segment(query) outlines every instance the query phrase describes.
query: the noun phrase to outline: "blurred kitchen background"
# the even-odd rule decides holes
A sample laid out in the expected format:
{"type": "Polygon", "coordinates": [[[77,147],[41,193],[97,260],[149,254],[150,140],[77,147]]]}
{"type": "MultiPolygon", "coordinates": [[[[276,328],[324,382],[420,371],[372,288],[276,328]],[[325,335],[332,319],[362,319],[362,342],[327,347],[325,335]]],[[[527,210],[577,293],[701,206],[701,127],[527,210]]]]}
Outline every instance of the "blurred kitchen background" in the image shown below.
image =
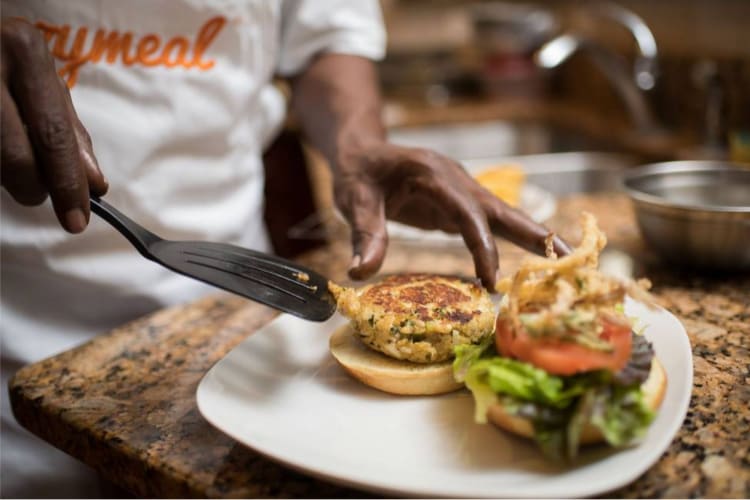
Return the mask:
{"type": "MultiPolygon", "coordinates": [[[[391,140],[406,145],[429,147],[461,161],[474,174],[493,165],[517,165],[525,171],[527,183],[548,190],[557,197],[574,192],[617,190],[618,172],[635,165],[676,159],[750,161],[750,0],[620,0],[616,1],[542,0],[529,1],[427,0],[381,0],[388,36],[388,55],[379,65],[385,105],[384,113],[391,140]],[[563,178],[549,174],[563,170],[575,173],[563,178]]],[[[290,156],[288,147],[281,157],[287,164],[293,156],[307,159],[306,173],[313,187],[310,202],[299,201],[299,210],[268,211],[271,217],[286,217],[269,223],[292,228],[276,240],[277,252],[293,256],[330,232],[332,197],[329,172],[319,155],[305,148],[290,156]]],[[[301,194],[281,178],[273,199],[302,200],[301,194]]],[[[519,203],[526,211],[540,209],[537,219],[544,220],[543,199],[519,203]]],[[[512,177],[501,177],[499,184],[512,177]]]]}
{"type": "MultiPolygon", "coordinates": [[[[392,126],[425,122],[502,119],[542,123],[580,141],[570,146],[632,149],[657,156],[747,159],[750,124],[750,2],[743,0],[699,0],[539,1],[382,0],[389,38],[387,59],[381,64],[382,89],[389,103],[387,118],[392,126]],[[461,115],[462,106],[472,109],[461,115]]],[[[562,139],[556,144],[531,144],[520,153],[534,153],[545,148],[567,148],[562,139]]]]}

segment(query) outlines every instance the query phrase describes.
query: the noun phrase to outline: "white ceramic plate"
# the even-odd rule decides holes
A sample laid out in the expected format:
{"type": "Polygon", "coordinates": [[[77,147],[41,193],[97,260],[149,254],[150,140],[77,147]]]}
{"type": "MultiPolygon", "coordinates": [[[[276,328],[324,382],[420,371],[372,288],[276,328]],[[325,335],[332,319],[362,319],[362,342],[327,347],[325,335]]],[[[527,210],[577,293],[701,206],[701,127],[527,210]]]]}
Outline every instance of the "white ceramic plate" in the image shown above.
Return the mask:
{"type": "Polygon", "coordinates": [[[666,370],[669,381],[663,405],[642,444],[617,451],[602,447],[587,448],[574,464],[560,465],[545,459],[531,442],[510,436],[489,425],[473,423],[473,400],[468,390],[437,397],[400,397],[382,393],[354,381],[339,367],[328,352],[328,336],[346,320],[337,314],[325,323],[312,323],[284,314],[246,339],[215,365],[202,380],[197,391],[197,404],[204,417],[218,429],[258,452],[298,470],[331,481],[384,494],[429,497],[583,497],[607,491],[631,482],[658,460],[683,422],[689,403],[692,385],[692,361],[689,340],[680,322],[664,309],[650,310],[638,303],[627,301],[626,313],[640,318],[647,327],[645,332],[666,370]]]}

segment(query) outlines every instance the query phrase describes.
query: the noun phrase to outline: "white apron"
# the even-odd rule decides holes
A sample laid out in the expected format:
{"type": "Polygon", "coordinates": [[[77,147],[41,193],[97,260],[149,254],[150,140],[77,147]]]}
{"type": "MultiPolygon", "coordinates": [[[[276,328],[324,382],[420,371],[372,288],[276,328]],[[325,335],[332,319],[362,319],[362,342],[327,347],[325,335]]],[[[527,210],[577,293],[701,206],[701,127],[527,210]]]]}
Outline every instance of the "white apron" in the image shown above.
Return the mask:
{"type": "MultiPolygon", "coordinates": [[[[385,39],[378,3],[373,0],[57,0],[3,0],[2,16],[22,16],[42,29],[62,77],[68,82],[78,115],[91,136],[100,166],[110,184],[107,201],[164,238],[219,241],[267,251],[271,246],[262,222],[263,196],[262,152],[278,130],[284,118],[285,101],[269,82],[274,74],[290,75],[299,71],[319,51],[346,53],[377,59],[383,56],[385,39]]],[[[11,414],[7,394],[7,379],[21,366],[55,354],[155,309],[192,300],[215,289],[178,275],[142,258],[122,236],[92,213],[89,228],[80,235],[68,235],[58,225],[49,201],[39,207],[19,207],[3,189],[1,195],[2,385],[1,496],[96,496],[95,482],[77,479],[89,470],[18,427],[11,414]]]]}

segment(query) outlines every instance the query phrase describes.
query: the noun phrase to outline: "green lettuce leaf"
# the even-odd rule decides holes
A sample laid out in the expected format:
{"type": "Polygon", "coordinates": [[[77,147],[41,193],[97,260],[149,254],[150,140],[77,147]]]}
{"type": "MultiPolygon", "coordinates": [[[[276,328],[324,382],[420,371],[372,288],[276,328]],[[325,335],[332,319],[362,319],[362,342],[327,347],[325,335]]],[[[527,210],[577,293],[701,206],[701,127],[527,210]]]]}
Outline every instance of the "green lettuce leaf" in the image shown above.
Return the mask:
{"type": "Polygon", "coordinates": [[[573,458],[578,452],[581,431],[586,423],[590,422],[601,430],[607,442],[614,446],[623,446],[631,443],[642,437],[655,416],[644,403],[639,385],[619,386],[614,382],[611,373],[602,370],[573,376],[554,376],[525,362],[497,356],[491,342],[485,342],[479,345],[457,347],[453,366],[456,379],[464,382],[475,398],[475,421],[485,424],[488,407],[501,400],[506,410],[529,419],[534,423],[535,438],[546,455],[573,458]]]}
{"type": "Polygon", "coordinates": [[[469,344],[459,345],[454,347],[454,360],[452,365],[453,369],[454,377],[457,382],[463,382],[467,373],[473,364],[480,359],[481,356],[494,355],[495,351],[492,347],[494,343],[494,335],[489,335],[479,344],[469,344]]]}
{"type": "Polygon", "coordinates": [[[636,442],[644,436],[656,413],[646,405],[639,385],[629,387],[613,386],[603,387],[597,392],[590,417],[591,423],[600,429],[607,442],[614,446],[622,446],[636,442]]]}
{"type": "Polygon", "coordinates": [[[483,372],[475,368],[476,363],[480,361],[481,356],[494,353],[492,346],[494,342],[494,335],[490,335],[479,344],[475,345],[461,345],[454,348],[455,357],[453,363],[454,378],[459,382],[464,382],[465,386],[472,392],[475,402],[475,421],[479,423],[487,423],[487,411],[490,406],[497,401],[497,395],[485,381],[483,372]]]}

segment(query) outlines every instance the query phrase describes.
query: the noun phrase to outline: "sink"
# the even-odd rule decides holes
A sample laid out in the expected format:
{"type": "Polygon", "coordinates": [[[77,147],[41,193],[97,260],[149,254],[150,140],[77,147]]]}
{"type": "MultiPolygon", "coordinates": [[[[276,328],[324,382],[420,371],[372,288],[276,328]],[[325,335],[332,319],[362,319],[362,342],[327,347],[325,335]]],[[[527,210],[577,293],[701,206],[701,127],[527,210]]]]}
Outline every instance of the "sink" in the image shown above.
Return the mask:
{"type": "Polygon", "coordinates": [[[636,157],[618,153],[577,151],[579,152],[570,152],[508,156],[461,161],[470,173],[475,173],[487,168],[501,164],[516,164],[522,167],[526,173],[528,182],[559,196],[588,192],[618,191],[622,189],[622,175],[624,170],[639,163],[636,157]]]}
{"type": "Polygon", "coordinates": [[[535,122],[488,121],[490,122],[447,124],[391,129],[388,136],[391,141],[405,146],[429,148],[461,162],[470,173],[476,173],[485,168],[510,163],[517,164],[525,170],[529,182],[557,195],[565,195],[575,193],[620,190],[623,169],[639,164],[639,159],[635,156],[607,151],[606,146],[581,134],[535,122]]]}
{"type": "Polygon", "coordinates": [[[415,127],[393,128],[389,130],[389,138],[392,142],[408,146],[428,148],[454,158],[465,160],[471,159],[513,155],[576,151],[588,151],[610,149],[602,141],[571,130],[535,121],[510,121],[497,120],[478,122],[439,124],[415,127]]]}

